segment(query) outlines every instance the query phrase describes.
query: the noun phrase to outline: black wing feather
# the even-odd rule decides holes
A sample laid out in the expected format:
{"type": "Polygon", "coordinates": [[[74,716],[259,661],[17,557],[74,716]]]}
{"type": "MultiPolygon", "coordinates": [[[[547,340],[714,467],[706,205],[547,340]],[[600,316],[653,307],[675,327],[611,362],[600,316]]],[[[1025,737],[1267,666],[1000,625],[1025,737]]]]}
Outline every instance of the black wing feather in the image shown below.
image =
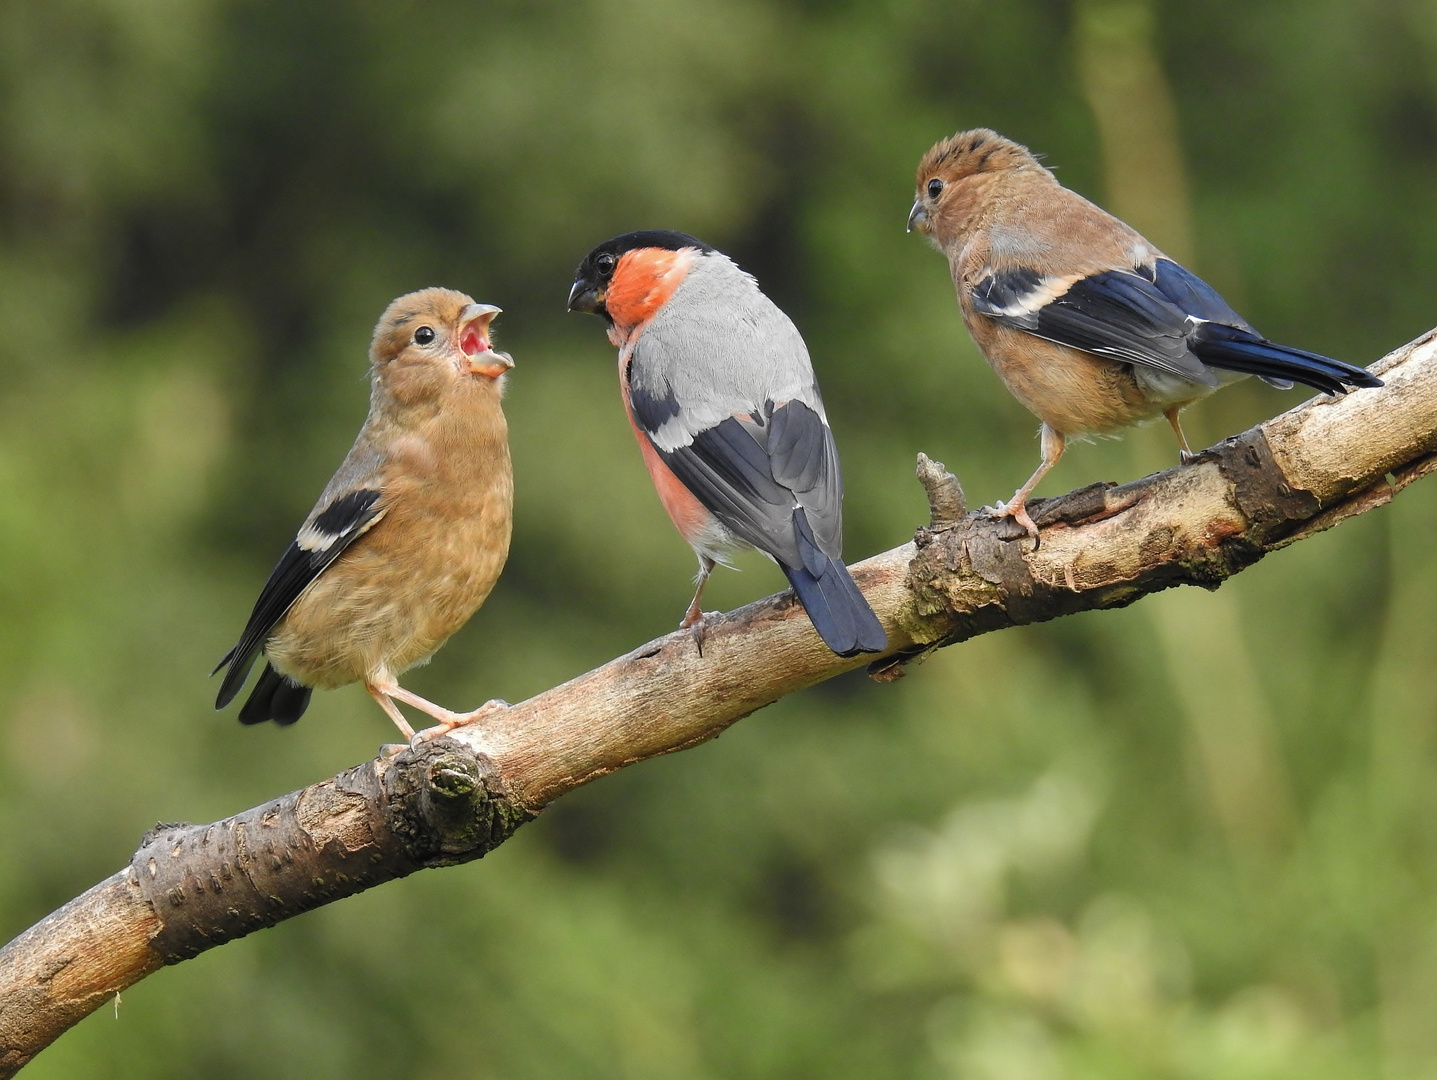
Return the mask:
{"type": "Polygon", "coordinates": [[[652,433],[657,431],[667,422],[679,416],[682,410],[671,386],[665,386],[665,395],[661,398],[649,392],[641,385],[636,385],[632,378],[632,359],[623,377],[628,389],[630,407],[636,420],[644,430],[652,433]]]}
{"type": "Polygon", "coordinates": [[[1203,385],[1216,386],[1219,379],[1189,352],[1186,338],[1192,326],[1189,316],[1144,278],[1124,271],[1109,271],[1075,282],[1064,295],[1038,310],[1036,335],[1100,355],[1144,364],[1203,385]]]}
{"type": "MultiPolygon", "coordinates": [[[[1024,297],[1040,289],[1045,279],[1026,267],[991,274],[974,288],[973,301],[977,311],[1040,337],[1097,355],[1150,366],[1203,385],[1216,386],[1219,380],[1188,349],[1186,338],[1193,325],[1189,317],[1155,282],[1135,272],[1114,270],[1102,272],[1076,281],[1063,294],[1036,308],[1023,308],[1024,297]]],[[[1177,294],[1186,283],[1174,280],[1168,287],[1177,294]]],[[[1210,298],[1204,295],[1202,306],[1208,306],[1210,298]]],[[[1222,303],[1210,289],[1206,291],[1222,303]]]]}
{"type": "Polygon", "coordinates": [[[841,477],[832,434],[817,412],[801,401],[794,400],[775,406],[771,401],[745,419],[731,417],[698,434],[688,446],[658,452],[685,487],[737,537],[769,553],[788,567],[803,563],[793,520],[794,509],[803,506],[824,553],[837,557],[841,546],[841,477]]]}
{"type": "Polygon", "coordinates": [[[1180,265],[1168,259],[1157,259],[1154,263],[1149,276],[1156,289],[1182,312],[1204,320],[1220,323],[1252,331],[1252,327],[1207,283],[1180,265]]]}
{"type": "Polygon", "coordinates": [[[979,281],[973,288],[973,302],[978,311],[996,317],[1002,317],[1016,305],[1021,306],[1025,298],[1039,288],[1045,279],[1041,272],[1027,267],[1019,267],[991,273],[979,281]]]}
{"type": "Polygon", "coordinates": [[[1151,267],[1104,271],[1073,282],[1063,294],[1042,303],[1043,289],[1052,280],[1024,266],[992,273],[975,285],[972,296],[976,311],[1045,339],[1099,355],[1155,368],[1212,388],[1220,383],[1212,368],[1256,375],[1282,389],[1298,381],[1331,394],[1350,386],[1378,386],[1381,382],[1360,367],[1267,341],[1232,309],[1211,286],[1170,259],[1156,259],[1151,267]]]}
{"type": "Polygon", "coordinates": [[[831,444],[831,434],[825,425],[817,421],[817,416],[805,406],[801,411],[790,407],[774,410],[769,439],[769,452],[776,480],[796,491],[812,491],[824,484],[831,463],[836,461],[836,452],[831,444]]]}
{"type": "Polygon", "coordinates": [[[239,641],[225,656],[211,674],[229,666],[217,696],[216,709],[224,708],[242,688],[254,661],[274,627],[304,591],[382,512],[376,505],[382,492],[372,489],[358,489],[337,499],[314,519],[312,529],[330,542],[325,547],[310,549],[301,546],[298,540],[292,543],[276,565],[260,594],[239,641]]]}
{"type": "Polygon", "coordinates": [[[691,445],[660,454],[675,475],[733,534],[775,557],[823,641],[840,657],[884,650],[887,643],[886,633],[841,560],[842,480],[832,433],[817,412],[802,401],[793,400],[777,406],[770,402],[746,417],[730,417],[696,436],[691,445]]]}

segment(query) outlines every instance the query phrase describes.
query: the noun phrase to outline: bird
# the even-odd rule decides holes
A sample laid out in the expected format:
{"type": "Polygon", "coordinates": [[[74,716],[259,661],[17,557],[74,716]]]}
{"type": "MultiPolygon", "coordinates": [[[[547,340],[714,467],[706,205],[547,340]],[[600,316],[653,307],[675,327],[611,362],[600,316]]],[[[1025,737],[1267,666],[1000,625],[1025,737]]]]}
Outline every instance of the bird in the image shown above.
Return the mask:
{"type": "Polygon", "coordinates": [[[306,711],[313,688],[332,689],[360,681],[410,743],[429,739],[508,707],[496,699],[469,713],[453,713],[398,686],[398,675],[430,658],[479,608],[500,576],[509,550],[512,518],[512,469],[501,396],[513,359],[490,343],[490,324],[502,309],[446,288],[428,288],[394,299],[377,322],[370,349],[370,408],[356,441],[265,583],[238,641],[211,674],[227,668],[215,704],[221,710],[238,694],[261,651],[267,663],[239,714],[241,723],[291,725],[306,711]],[[416,735],[395,702],[403,702],[439,721],[416,735]]]}
{"type": "Polygon", "coordinates": [[[568,310],[602,315],[618,355],[620,392],[645,464],[668,516],[699,559],[695,594],[679,626],[690,629],[701,653],[705,628],[701,597],[711,571],[738,545],[751,545],[778,563],[824,644],[842,658],[886,649],[887,634],[841,560],[843,483],[838,455],[805,343],[792,321],[760,289],[755,279],[714,247],[687,234],[669,230],[640,230],[613,237],[591,250],[578,267],[568,298],[568,310]]]}
{"type": "Polygon", "coordinates": [[[940,139],[919,163],[907,231],[923,233],[948,260],[963,320],[983,356],[1014,396],[1040,420],[1041,465],[1009,501],[988,510],[999,517],[1013,517],[1035,540],[1039,533],[1026,508],[1027,498],[1062,455],[1069,437],[1106,433],[1163,416],[1172,427],[1184,465],[1194,459],[1178,419],[1183,407],[1248,374],[1284,390],[1299,382],[1330,395],[1383,383],[1361,367],[1267,340],[1231,308],[1214,289],[1118,219],[1064,186],[1027,148],[985,127],[940,139]]]}

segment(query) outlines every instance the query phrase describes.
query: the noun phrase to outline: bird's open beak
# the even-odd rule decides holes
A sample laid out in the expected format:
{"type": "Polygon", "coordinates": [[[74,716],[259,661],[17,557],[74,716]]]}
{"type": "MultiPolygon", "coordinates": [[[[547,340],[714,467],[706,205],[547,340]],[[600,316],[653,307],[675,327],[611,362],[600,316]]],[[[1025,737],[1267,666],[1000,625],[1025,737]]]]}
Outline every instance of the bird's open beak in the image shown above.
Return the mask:
{"type": "Polygon", "coordinates": [[[929,229],[929,220],[927,211],[923,204],[922,199],[918,198],[914,202],[907,219],[906,231],[910,233],[917,231],[926,234],[929,229]]]}
{"type": "Polygon", "coordinates": [[[496,378],[514,367],[512,358],[507,354],[493,351],[489,339],[489,325],[502,310],[494,305],[474,303],[465,307],[460,315],[458,334],[459,346],[467,360],[468,371],[472,374],[496,378]]]}
{"type": "Polygon", "coordinates": [[[598,314],[603,310],[605,295],[602,289],[581,277],[573,282],[568,298],[567,308],[569,311],[598,314]]]}

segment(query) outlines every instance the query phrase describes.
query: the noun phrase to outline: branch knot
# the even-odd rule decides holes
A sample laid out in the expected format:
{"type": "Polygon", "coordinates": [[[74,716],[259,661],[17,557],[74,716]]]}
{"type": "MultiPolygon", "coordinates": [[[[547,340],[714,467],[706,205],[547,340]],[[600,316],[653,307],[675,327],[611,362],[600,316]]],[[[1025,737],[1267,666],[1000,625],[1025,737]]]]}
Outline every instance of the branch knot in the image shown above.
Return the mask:
{"type": "Polygon", "coordinates": [[[946,531],[962,520],[966,513],[966,499],[958,479],[941,463],[930,458],[920,451],[917,456],[916,476],[926,491],[930,509],[929,532],[936,533],[946,531]]]}

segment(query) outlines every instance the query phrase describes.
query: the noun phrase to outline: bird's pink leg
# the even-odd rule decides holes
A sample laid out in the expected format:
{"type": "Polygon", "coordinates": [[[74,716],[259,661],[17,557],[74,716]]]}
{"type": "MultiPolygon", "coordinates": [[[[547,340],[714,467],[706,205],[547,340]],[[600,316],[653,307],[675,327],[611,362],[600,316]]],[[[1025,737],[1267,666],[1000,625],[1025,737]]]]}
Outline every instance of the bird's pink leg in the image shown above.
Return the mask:
{"type": "Polygon", "coordinates": [[[415,735],[414,731],[395,704],[386,688],[371,681],[366,681],[364,685],[366,690],[385,712],[400,730],[406,742],[412,741],[415,735]]]}
{"type": "Polygon", "coordinates": [[[1180,462],[1185,465],[1190,463],[1198,456],[1191,452],[1180,423],[1179,413],[1181,407],[1175,406],[1163,412],[1171,426],[1179,444],[1180,456],[1180,462]]]}
{"type": "Polygon", "coordinates": [[[398,725],[410,743],[422,742],[446,734],[456,727],[467,725],[508,709],[510,704],[500,699],[492,699],[476,709],[466,713],[459,713],[443,708],[403,688],[391,677],[382,677],[365,683],[366,688],[398,725]],[[438,724],[415,733],[403,719],[393,700],[401,701],[438,720],[438,724]]]}
{"type": "Polygon", "coordinates": [[[1058,463],[1065,450],[1065,436],[1045,423],[1040,427],[1040,443],[1043,461],[1026,483],[1005,503],[986,509],[995,517],[1012,517],[1024,528],[1030,537],[1038,539],[1038,529],[1026,510],[1026,501],[1046,473],[1058,463]]]}
{"type": "Polygon", "coordinates": [[[700,570],[696,580],[696,592],[684,616],[679,625],[681,629],[690,629],[701,656],[704,636],[704,614],[701,607],[701,598],[708,579],[715,565],[714,559],[699,555],[700,570]]]}

